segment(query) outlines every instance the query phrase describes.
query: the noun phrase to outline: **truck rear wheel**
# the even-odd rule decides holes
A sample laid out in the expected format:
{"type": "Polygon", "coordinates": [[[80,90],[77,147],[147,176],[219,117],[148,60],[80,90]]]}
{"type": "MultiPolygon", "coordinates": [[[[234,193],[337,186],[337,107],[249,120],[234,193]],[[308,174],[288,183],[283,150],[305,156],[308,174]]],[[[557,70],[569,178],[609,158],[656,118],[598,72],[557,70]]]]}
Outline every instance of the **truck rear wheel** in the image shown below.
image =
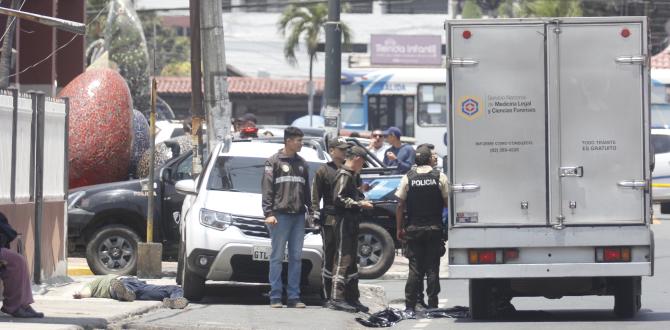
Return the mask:
{"type": "Polygon", "coordinates": [[[469,300],[471,319],[487,319],[492,317],[494,304],[493,297],[491,293],[491,284],[489,280],[481,279],[471,279],[469,282],[469,300]]]}
{"type": "Polygon", "coordinates": [[[190,271],[188,266],[186,263],[187,257],[184,252],[183,258],[182,273],[181,277],[182,287],[184,293],[184,297],[192,301],[199,301],[203,298],[204,294],[205,286],[205,279],[198,274],[194,272],[190,271]]]}
{"type": "Polygon", "coordinates": [[[614,298],[615,303],[614,306],[614,314],[620,318],[633,318],[637,312],[641,307],[641,300],[640,287],[641,277],[626,277],[624,278],[620,278],[616,280],[616,286],[614,298]]]}
{"type": "Polygon", "coordinates": [[[386,229],[378,225],[371,223],[361,223],[359,228],[358,245],[358,265],[359,277],[362,279],[374,279],[383,275],[392,265],[395,255],[395,247],[393,239],[386,229]]]}

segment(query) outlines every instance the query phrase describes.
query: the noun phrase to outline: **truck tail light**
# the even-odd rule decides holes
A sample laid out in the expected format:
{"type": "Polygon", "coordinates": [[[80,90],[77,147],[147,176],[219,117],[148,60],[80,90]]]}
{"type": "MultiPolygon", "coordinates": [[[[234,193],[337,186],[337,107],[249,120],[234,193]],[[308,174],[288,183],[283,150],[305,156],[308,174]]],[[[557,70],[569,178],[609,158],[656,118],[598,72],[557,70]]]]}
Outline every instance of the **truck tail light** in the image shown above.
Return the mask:
{"type": "Polygon", "coordinates": [[[597,247],[596,250],[596,262],[629,262],[632,260],[631,247],[597,247]]]}
{"type": "Polygon", "coordinates": [[[505,261],[516,260],[519,258],[519,250],[515,248],[511,248],[513,249],[504,249],[504,259],[505,261]]]}
{"type": "Polygon", "coordinates": [[[491,264],[502,263],[502,250],[486,249],[488,250],[473,250],[468,250],[468,259],[470,264],[491,264]]]}

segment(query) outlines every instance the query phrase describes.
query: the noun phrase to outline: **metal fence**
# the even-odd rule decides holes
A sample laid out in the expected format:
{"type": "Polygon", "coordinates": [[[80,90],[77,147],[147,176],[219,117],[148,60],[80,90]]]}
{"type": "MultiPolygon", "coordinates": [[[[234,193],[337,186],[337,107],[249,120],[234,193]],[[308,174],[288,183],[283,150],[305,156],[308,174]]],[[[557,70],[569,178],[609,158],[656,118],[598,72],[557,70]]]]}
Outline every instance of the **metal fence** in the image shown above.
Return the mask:
{"type": "Polygon", "coordinates": [[[14,89],[0,90],[0,210],[9,220],[11,224],[20,234],[20,239],[14,242],[12,247],[19,251],[27,258],[30,270],[36,283],[66,275],[67,201],[68,179],[67,164],[68,118],[69,112],[67,100],[50,98],[39,92],[23,94],[14,89]]]}

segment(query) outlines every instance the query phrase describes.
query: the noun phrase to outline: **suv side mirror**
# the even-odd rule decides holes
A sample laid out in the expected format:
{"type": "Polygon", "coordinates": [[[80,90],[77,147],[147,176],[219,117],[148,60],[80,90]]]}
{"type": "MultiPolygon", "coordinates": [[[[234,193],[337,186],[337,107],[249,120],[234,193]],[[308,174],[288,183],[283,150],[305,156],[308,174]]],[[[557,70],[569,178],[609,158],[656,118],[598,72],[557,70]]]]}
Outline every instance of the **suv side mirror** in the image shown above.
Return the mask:
{"type": "Polygon", "coordinates": [[[181,180],[177,182],[175,186],[175,190],[179,193],[185,195],[197,195],[195,181],[192,179],[187,179],[185,180],[181,180]]]}

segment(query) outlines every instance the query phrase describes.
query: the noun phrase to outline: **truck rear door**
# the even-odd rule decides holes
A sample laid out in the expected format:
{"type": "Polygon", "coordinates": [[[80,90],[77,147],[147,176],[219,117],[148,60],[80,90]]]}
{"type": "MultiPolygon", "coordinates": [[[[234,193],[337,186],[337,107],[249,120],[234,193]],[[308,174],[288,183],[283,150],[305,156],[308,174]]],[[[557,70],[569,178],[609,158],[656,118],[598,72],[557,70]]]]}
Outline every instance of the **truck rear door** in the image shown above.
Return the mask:
{"type": "Polygon", "coordinates": [[[649,86],[645,68],[646,42],[643,38],[646,26],[642,21],[601,22],[584,20],[575,22],[569,21],[547,25],[547,52],[551,82],[549,89],[550,106],[558,111],[550,111],[550,138],[551,143],[550,168],[558,168],[558,175],[550,170],[552,208],[551,221],[555,223],[562,217],[566,225],[628,223],[641,223],[645,221],[645,200],[648,196],[648,150],[647,98],[649,86]]]}
{"type": "Polygon", "coordinates": [[[455,25],[448,27],[450,67],[449,72],[450,102],[452,106],[449,116],[450,126],[450,178],[453,185],[451,207],[453,226],[548,226],[546,119],[545,24],[539,21],[521,24],[491,25],[485,23],[468,25],[455,25]]]}

